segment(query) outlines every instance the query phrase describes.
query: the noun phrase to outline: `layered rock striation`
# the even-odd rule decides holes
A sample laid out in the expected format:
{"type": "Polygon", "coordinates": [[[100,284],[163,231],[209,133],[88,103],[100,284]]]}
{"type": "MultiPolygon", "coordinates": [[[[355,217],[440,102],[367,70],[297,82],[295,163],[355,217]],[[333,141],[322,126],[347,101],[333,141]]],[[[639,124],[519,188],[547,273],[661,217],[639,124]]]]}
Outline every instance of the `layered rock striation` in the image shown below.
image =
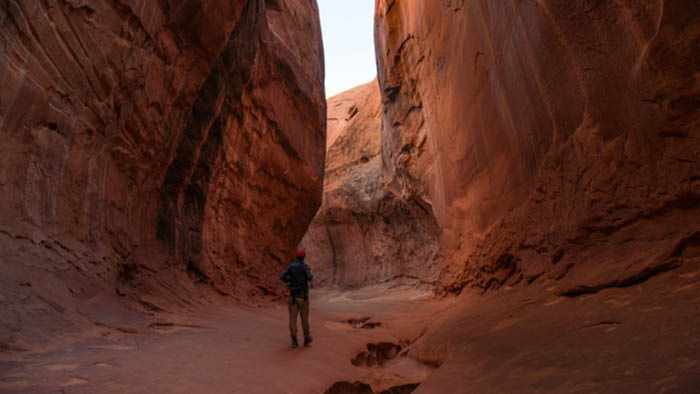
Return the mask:
{"type": "Polygon", "coordinates": [[[296,246],[320,204],[325,144],[325,103],[323,83],[323,57],[316,1],[286,0],[217,1],[213,0],[11,1],[0,4],[0,133],[4,142],[0,145],[0,302],[4,304],[0,319],[0,345],[5,348],[27,348],[22,339],[91,318],[80,308],[101,293],[127,295],[148,311],[163,310],[173,302],[184,305],[213,289],[241,300],[280,291],[276,274],[296,246]]]}
{"type": "Polygon", "coordinates": [[[413,0],[377,0],[375,35],[379,82],[382,98],[382,159],[388,182],[405,201],[413,198],[425,201],[438,223],[444,255],[439,283],[442,290],[459,292],[466,287],[489,289],[536,281],[555,280],[555,293],[569,296],[633,284],[700,258],[700,98],[700,6],[678,1],[519,1],[455,0],[435,3],[413,0]]]}

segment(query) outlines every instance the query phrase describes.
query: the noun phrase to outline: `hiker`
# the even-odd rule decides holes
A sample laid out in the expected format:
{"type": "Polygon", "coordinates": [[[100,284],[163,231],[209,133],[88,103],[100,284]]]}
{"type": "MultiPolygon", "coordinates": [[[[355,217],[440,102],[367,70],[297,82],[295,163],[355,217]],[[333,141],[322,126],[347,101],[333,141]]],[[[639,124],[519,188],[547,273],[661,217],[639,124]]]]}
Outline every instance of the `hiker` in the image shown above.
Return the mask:
{"type": "Polygon", "coordinates": [[[309,311],[308,288],[308,281],[311,281],[313,277],[308,265],[304,263],[306,252],[302,247],[297,250],[297,259],[286,268],[280,277],[282,281],[287,283],[290,290],[290,295],[288,307],[289,311],[289,325],[292,342],[292,347],[295,348],[299,346],[297,339],[297,314],[301,315],[302,326],[304,335],[304,346],[308,347],[312,343],[312,338],[310,334],[308,318],[309,311]]]}

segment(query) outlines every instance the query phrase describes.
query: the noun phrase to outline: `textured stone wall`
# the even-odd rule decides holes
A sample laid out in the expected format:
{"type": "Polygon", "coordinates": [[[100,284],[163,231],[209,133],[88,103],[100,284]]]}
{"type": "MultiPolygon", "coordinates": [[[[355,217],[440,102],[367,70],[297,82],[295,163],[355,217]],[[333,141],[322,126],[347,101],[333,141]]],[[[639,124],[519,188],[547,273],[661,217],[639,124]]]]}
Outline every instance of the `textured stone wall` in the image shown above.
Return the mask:
{"type": "Polygon", "coordinates": [[[323,202],[303,241],[308,251],[307,263],[314,269],[316,286],[355,287],[392,280],[401,280],[416,284],[434,283],[437,278],[436,253],[439,229],[431,211],[416,200],[400,195],[400,190],[387,182],[385,164],[382,153],[381,98],[376,80],[330,98],[328,102],[328,143],[323,202]]]}
{"type": "Polygon", "coordinates": [[[453,0],[449,1],[377,0],[375,35],[379,80],[383,104],[383,159],[388,176],[404,197],[425,200],[439,222],[444,260],[440,282],[444,290],[460,291],[466,286],[488,289],[538,280],[557,280],[556,292],[571,294],[630,284],[699,258],[700,220],[700,51],[700,7],[693,2],[675,1],[453,0]]]}
{"type": "Polygon", "coordinates": [[[323,56],[317,7],[314,0],[246,1],[137,0],[99,1],[68,0],[7,1],[0,3],[0,180],[0,303],[0,343],[21,348],[20,336],[32,336],[28,324],[37,332],[84,319],[79,307],[101,293],[127,295],[147,310],[163,310],[168,303],[190,304],[193,294],[213,289],[241,300],[280,291],[277,272],[286,263],[320,204],[325,144],[325,102],[323,84],[323,56]]]}

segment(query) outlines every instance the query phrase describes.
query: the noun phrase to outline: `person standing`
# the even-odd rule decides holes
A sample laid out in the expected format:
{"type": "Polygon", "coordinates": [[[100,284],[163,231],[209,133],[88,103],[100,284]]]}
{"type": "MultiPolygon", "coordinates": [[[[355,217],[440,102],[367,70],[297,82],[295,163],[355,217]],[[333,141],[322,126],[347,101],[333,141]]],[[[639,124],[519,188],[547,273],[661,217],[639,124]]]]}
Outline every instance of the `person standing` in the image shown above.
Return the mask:
{"type": "Polygon", "coordinates": [[[302,326],[304,335],[304,346],[309,347],[313,339],[311,338],[308,319],[309,311],[308,282],[313,279],[309,266],[303,262],[306,255],[306,250],[300,247],[297,251],[297,257],[295,261],[288,265],[280,277],[282,281],[287,283],[290,291],[290,295],[288,307],[289,311],[289,325],[292,342],[292,347],[295,348],[299,346],[297,338],[297,314],[301,315],[302,326]]]}

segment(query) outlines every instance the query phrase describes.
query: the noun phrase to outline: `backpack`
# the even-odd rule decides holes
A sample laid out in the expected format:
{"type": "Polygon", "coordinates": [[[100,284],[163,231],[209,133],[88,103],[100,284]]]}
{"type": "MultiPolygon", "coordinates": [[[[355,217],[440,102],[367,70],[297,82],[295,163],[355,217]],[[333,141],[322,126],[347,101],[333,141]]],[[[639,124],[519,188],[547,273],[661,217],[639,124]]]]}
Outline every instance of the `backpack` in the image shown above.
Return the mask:
{"type": "Polygon", "coordinates": [[[299,290],[306,289],[308,280],[306,274],[306,268],[304,263],[294,262],[290,267],[288,274],[290,280],[289,282],[289,286],[291,290],[299,290]]]}

